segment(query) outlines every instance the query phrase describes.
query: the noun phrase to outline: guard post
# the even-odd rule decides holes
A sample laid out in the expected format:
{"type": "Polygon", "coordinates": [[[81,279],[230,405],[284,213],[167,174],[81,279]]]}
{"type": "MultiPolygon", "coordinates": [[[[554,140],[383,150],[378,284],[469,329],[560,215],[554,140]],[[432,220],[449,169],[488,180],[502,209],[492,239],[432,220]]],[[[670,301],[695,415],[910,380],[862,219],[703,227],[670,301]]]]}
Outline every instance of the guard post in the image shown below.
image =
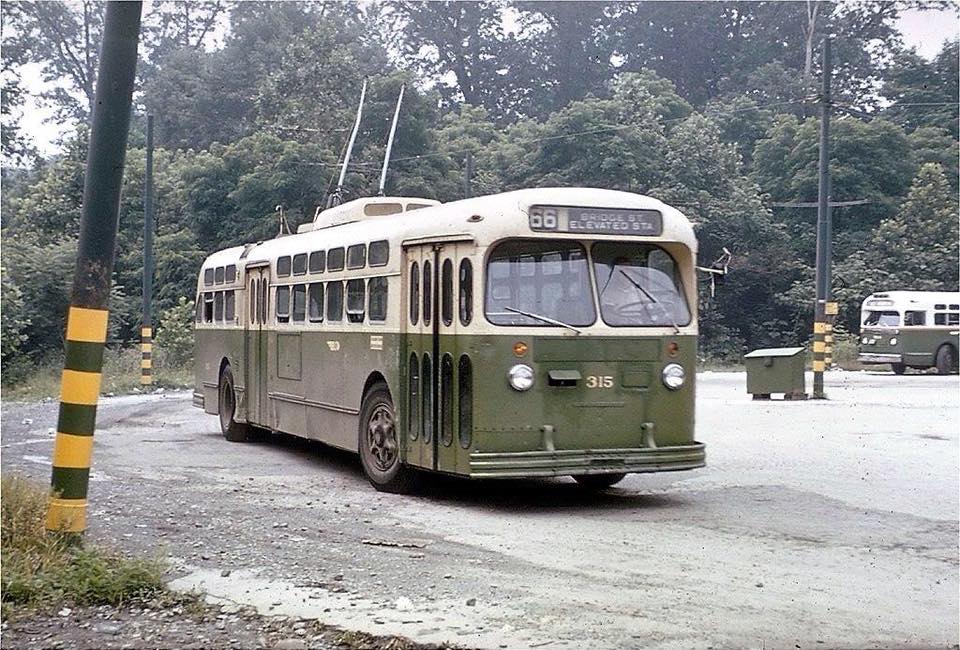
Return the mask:
{"type": "Polygon", "coordinates": [[[52,465],[51,491],[46,523],[47,530],[81,534],[86,528],[87,492],[98,399],[100,391],[103,351],[107,333],[108,306],[118,221],[119,202],[130,117],[142,2],[107,2],[100,55],[85,177],[77,261],[67,319],[64,369],[62,375],[60,405],[52,465]]]}

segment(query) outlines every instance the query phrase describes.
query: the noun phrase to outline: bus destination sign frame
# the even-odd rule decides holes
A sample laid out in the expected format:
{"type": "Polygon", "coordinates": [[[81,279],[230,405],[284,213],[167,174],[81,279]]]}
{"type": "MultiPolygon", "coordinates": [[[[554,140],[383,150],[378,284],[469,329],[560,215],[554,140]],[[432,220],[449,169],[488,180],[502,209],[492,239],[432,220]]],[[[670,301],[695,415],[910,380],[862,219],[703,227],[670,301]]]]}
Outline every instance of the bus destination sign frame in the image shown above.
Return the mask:
{"type": "Polygon", "coordinates": [[[663,234],[663,220],[661,211],[650,209],[595,208],[586,207],[535,205],[530,207],[528,215],[530,229],[537,232],[547,232],[614,235],[627,235],[657,237],[663,234]]]}

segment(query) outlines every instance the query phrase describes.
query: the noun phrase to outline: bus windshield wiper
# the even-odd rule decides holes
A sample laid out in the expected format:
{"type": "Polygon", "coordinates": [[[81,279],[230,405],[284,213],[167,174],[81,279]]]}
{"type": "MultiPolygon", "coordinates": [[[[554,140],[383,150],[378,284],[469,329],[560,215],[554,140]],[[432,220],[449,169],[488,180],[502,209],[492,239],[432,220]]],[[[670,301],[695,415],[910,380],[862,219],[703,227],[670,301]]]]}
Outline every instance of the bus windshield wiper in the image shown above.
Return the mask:
{"type": "Polygon", "coordinates": [[[581,334],[581,330],[567,323],[534,313],[525,311],[508,306],[504,306],[505,310],[539,320],[546,323],[563,327],[573,331],[577,334],[581,334]]]}
{"type": "Polygon", "coordinates": [[[619,269],[620,273],[636,288],[652,301],[659,306],[664,315],[674,328],[676,334],[680,334],[680,329],[675,320],[665,307],[662,302],[657,299],[654,295],[649,292],[623,269],[619,269]]]}

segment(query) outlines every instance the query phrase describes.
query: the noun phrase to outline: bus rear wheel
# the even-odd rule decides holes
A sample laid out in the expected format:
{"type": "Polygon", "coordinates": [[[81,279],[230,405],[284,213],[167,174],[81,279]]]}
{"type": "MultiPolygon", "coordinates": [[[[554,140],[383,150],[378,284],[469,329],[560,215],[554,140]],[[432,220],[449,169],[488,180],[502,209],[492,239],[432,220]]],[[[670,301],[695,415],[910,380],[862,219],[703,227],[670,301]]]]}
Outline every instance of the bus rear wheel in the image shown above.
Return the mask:
{"type": "Polygon", "coordinates": [[[942,345],[937,351],[935,359],[935,365],[939,375],[944,375],[949,374],[955,365],[954,354],[952,348],[948,345],[942,345]]]}
{"type": "Polygon", "coordinates": [[[250,440],[251,436],[249,424],[235,422],[235,416],[237,402],[233,374],[228,364],[221,373],[218,390],[218,408],[221,430],[226,440],[233,442],[246,442],[250,440]]]}
{"type": "Polygon", "coordinates": [[[408,492],[412,488],[411,470],[403,465],[400,456],[400,438],[396,422],[394,410],[388,387],[383,383],[377,383],[370,388],[364,397],[360,415],[360,421],[358,447],[363,469],[370,483],[379,491],[398,493],[408,492]]]}
{"type": "Polygon", "coordinates": [[[901,363],[892,363],[891,366],[892,371],[897,375],[903,375],[906,370],[905,364],[901,363]]]}
{"type": "Polygon", "coordinates": [[[626,473],[612,473],[608,474],[577,475],[573,476],[574,480],[582,487],[593,490],[600,490],[608,488],[618,483],[625,478],[626,473]]]}

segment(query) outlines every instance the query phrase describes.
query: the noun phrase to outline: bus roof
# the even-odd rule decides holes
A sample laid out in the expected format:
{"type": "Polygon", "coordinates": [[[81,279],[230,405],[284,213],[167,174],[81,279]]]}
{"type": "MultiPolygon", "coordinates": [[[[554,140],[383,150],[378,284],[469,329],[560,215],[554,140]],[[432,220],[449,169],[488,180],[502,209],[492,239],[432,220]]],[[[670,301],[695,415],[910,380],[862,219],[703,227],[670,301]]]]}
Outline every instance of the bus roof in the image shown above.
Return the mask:
{"type": "Polygon", "coordinates": [[[956,304],[960,303],[960,292],[905,291],[888,291],[873,293],[863,301],[862,310],[871,307],[879,309],[888,308],[904,308],[912,306],[931,308],[936,304],[949,303],[956,304]]]}
{"type": "Polygon", "coordinates": [[[406,197],[365,197],[316,213],[312,229],[250,245],[235,247],[214,253],[204,263],[203,268],[225,264],[238,263],[244,258],[247,265],[271,261],[282,256],[385,239],[397,244],[410,241],[462,237],[474,240],[481,247],[504,238],[524,235],[582,239],[624,239],[622,234],[547,233],[528,231],[527,211],[532,205],[620,208],[658,211],[662,214],[663,232],[659,237],[635,237],[639,240],[679,242],[696,252],[697,244],[691,223],[680,211],[652,197],[627,192],[592,188],[534,188],[514,191],[434,205],[432,200],[406,197]],[[378,202],[403,205],[403,210],[385,214],[369,209],[378,202]]]}

